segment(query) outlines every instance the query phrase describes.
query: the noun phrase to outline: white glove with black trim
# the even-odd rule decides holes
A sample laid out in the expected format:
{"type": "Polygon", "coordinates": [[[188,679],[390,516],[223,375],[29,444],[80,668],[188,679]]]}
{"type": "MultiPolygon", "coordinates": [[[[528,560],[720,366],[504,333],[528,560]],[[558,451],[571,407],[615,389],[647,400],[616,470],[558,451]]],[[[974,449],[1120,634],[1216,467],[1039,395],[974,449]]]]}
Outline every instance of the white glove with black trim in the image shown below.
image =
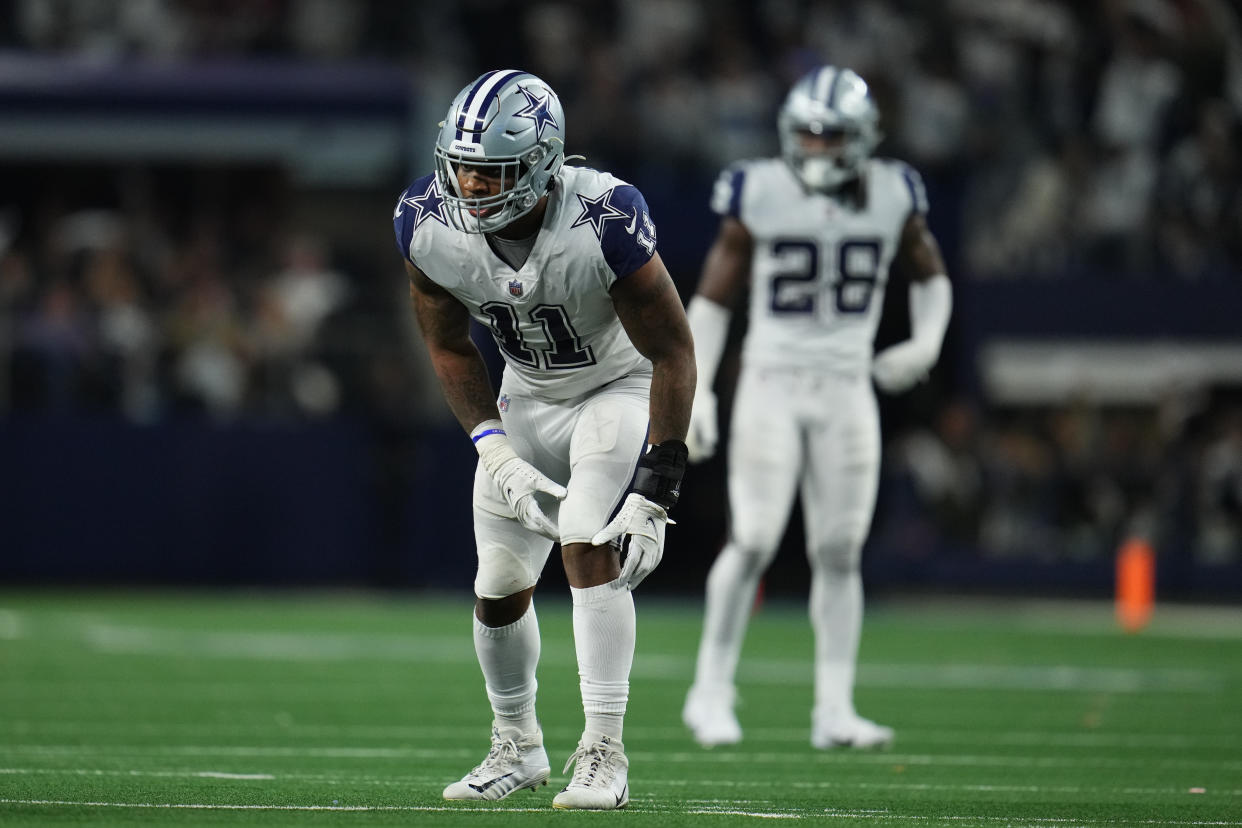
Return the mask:
{"type": "Polygon", "coordinates": [[[541,473],[532,465],[518,456],[514,450],[500,420],[482,421],[470,434],[485,470],[493,477],[505,499],[522,525],[554,541],[559,541],[559,528],[543,511],[535,497],[535,493],[544,493],[560,501],[567,495],[567,489],[541,473]]]}
{"type": "Polygon", "coordinates": [[[627,496],[616,516],[592,538],[592,545],[603,545],[620,539],[623,561],[619,581],[632,591],[653,571],[662,559],[667,524],[674,523],[668,516],[668,512],[677,502],[687,460],[687,446],[679,440],[667,440],[649,449],[639,461],[632,490],[627,496]]]}
{"type": "Polygon", "coordinates": [[[631,492],[612,521],[592,538],[592,545],[603,545],[621,537],[625,557],[619,578],[622,584],[632,590],[656,568],[662,559],[665,538],[666,524],[671,522],[665,509],[636,492],[631,492]]]}

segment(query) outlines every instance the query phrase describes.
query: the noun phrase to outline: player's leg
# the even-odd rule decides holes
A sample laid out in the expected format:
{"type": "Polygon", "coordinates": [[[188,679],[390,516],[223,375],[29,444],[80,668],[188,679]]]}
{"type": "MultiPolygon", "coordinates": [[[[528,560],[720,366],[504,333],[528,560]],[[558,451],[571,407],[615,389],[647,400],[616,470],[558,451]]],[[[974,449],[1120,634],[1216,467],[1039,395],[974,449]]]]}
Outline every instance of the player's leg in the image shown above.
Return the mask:
{"type": "MultiPolygon", "coordinates": [[[[536,672],[541,646],[537,615],[531,598],[553,543],[519,524],[489,474],[480,467],[476,472],[474,487],[474,523],[478,565],[474,586],[476,595],[473,629],[474,643],[493,716],[491,748],[485,760],[459,781],[444,790],[445,799],[500,799],[516,790],[545,784],[551,771],[536,713],[536,672]]],[[[528,410],[505,421],[519,453],[537,465],[548,467],[537,443],[531,441],[527,420],[537,417],[538,411],[528,410]]]]}
{"type": "Polygon", "coordinates": [[[760,577],[774,558],[792,506],[801,459],[801,436],[789,406],[772,404],[773,399],[783,399],[788,392],[780,378],[744,375],[736,393],[729,448],[729,472],[730,532],[727,544],[713,563],[707,580],[704,624],[694,679],[683,709],[683,720],[703,746],[736,743],[743,736],[734,712],[736,670],[760,577]]]}
{"type": "Polygon", "coordinates": [[[857,716],[852,696],[863,613],[863,593],[860,569],[861,552],[872,520],[878,482],[880,455],[880,434],[875,399],[868,382],[854,381],[830,388],[824,427],[810,431],[803,494],[808,556],[812,574],[809,613],[815,641],[815,706],[813,711],[812,742],[818,748],[841,746],[872,747],[892,741],[892,730],[857,716]]]}
{"type": "Polygon", "coordinates": [[[570,452],[569,492],[560,507],[562,555],[571,590],[574,635],[584,716],[584,730],[577,749],[565,765],[576,767],[568,785],[553,801],[556,808],[612,810],[628,804],[628,764],[622,739],[635,644],[635,606],[630,591],[618,581],[620,566],[617,550],[610,545],[595,547],[589,542],[622,501],[647,438],[648,398],[645,383],[620,382],[584,401],[576,410],[570,452]]]}

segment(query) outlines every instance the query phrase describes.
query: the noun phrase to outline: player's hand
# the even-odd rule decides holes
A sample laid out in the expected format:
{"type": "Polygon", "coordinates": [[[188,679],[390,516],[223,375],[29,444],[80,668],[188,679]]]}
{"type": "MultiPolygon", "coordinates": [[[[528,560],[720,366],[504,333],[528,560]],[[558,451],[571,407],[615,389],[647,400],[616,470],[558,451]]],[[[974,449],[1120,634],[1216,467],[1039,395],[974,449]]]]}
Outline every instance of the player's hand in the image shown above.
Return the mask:
{"type": "Polygon", "coordinates": [[[699,391],[694,397],[686,440],[689,462],[697,463],[708,459],[714,455],[718,441],[717,402],[715,393],[709,391],[699,391]]]}
{"type": "Polygon", "coordinates": [[[535,498],[536,493],[544,493],[560,501],[568,494],[566,488],[547,477],[529,463],[514,455],[497,469],[493,476],[506,500],[522,525],[554,541],[559,541],[559,531],[556,523],[547,516],[535,498]]]}
{"type": "Polygon", "coordinates": [[[630,492],[615,518],[592,538],[592,545],[603,545],[620,538],[624,558],[619,580],[626,587],[633,590],[655,569],[662,559],[665,539],[666,524],[671,522],[665,509],[636,492],[630,492]]]}
{"type": "Polygon", "coordinates": [[[898,393],[908,390],[927,377],[935,356],[929,357],[921,343],[910,340],[885,348],[873,358],[872,375],[877,385],[883,390],[890,393],[898,393]]]}
{"type": "Polygon", "coordinates": [[[566,488],[544,475],[532,465],[517,456],[499,420],[489,420],[476,427],[471,435],[480,456],[481,463],[493,478],[506,501],[522,525],[554,541],[559,541],[559,527],[545,514],[535,496],[539,492],[559,500],[567,496],[566,488]]]}

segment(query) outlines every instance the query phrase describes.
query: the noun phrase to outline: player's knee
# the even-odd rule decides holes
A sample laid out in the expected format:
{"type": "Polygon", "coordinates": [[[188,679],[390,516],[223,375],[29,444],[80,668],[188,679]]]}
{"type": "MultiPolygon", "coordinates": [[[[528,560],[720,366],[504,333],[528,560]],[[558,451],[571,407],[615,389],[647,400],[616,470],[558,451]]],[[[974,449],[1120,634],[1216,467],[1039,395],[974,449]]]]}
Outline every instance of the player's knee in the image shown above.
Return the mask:
{"type": "Polygon", "coordinates": [[[530,606],[534,588],[530,587],[514,594],[499,598],[490,598],[476,597],[476,603],[475,608],[476,616],[483,625],[489,627],[504,627],[515,622],[525,615],[530,606]]]}
{"type": "Polygon", "coordinates": [[[764,572],[771,563],[775,553],[775,548],[768,549],[752,545],[748,546],[735,542],[730,542],[722,551],[720,556],[728,558],[729,568],[739,572],[746,577],[756,577],[764,572]]]}
{"type": "Polygon", "coordinates": [[[865,531],[844,529],[827,539],[815,542],[808,546],[808,557],[812,565],[833,573],[848,574],[857,571],[860,567],[862,546],[865,540],[865,531]]]}

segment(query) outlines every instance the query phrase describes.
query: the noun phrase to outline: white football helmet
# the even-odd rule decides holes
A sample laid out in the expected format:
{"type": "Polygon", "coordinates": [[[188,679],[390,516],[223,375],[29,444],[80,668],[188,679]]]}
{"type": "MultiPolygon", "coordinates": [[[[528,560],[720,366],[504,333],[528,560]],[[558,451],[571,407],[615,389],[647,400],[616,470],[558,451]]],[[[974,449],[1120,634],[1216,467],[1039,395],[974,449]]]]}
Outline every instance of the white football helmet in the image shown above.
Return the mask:
{"type": "Polygon", "coordinates": [[[883,138],[879,128],[879,112],[864,80],[852,70],[830,66],[821,66],[807,73],[793,85],[779,113],[778,126],[782,155],[807,188],[817,191],[831,191],[858,177],[865,161],[883,138]],[[797,139],[800,132],[829,136],[840,135],[843,139],[842,149],[829,153],[808,153],[797,139]]]}
{"type": "Polygon", "coordinates": [[[435,146],[435,173],[452,225],[468,233],[492,233],[530,211],[551,186],[554,178],[564,161],[564,112],[556,93],[537,76],[518,70],[492,70],[480,76],[460,91],[450,106],[435,146]],[[501,192],[485,198],[469,198],[461,191],[455,170],[464,163],[502,180],[501,192]]]}

